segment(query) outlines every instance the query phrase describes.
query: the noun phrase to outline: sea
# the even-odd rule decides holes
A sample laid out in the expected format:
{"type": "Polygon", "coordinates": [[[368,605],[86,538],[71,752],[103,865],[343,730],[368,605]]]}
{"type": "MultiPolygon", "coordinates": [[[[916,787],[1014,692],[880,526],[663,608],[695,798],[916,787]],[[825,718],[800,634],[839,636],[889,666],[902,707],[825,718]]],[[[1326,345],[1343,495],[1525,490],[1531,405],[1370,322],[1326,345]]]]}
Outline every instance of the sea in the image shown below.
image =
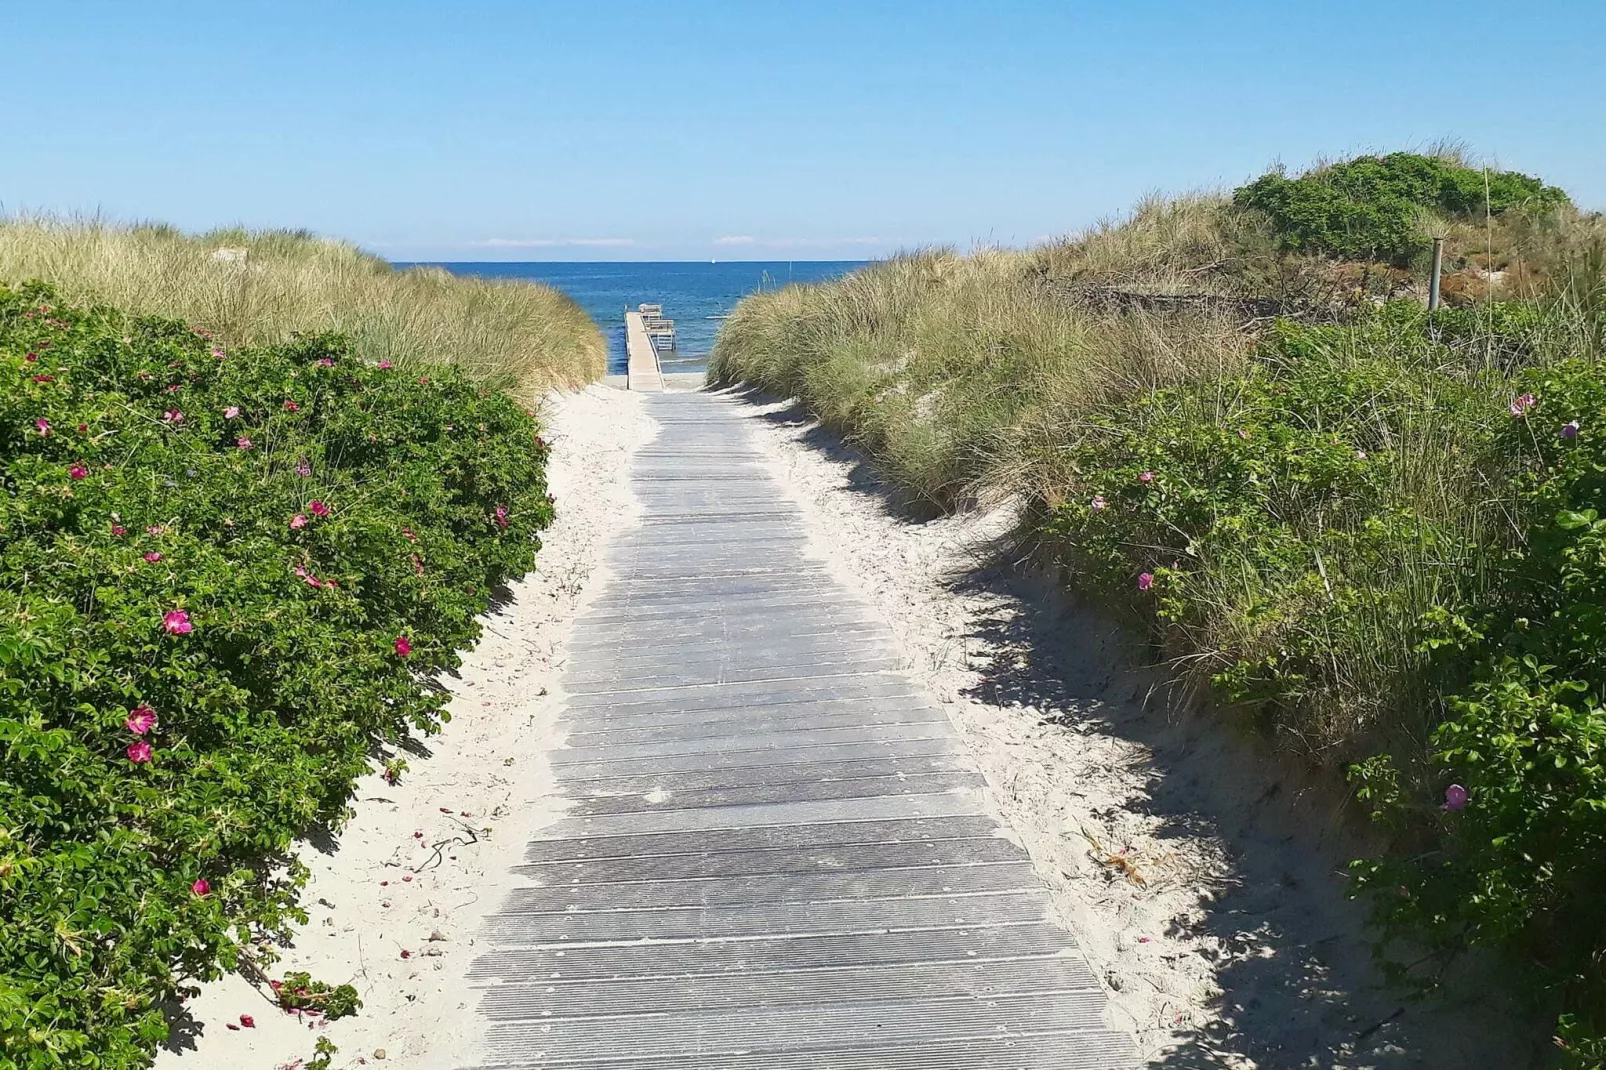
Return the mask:
{"type": "Polygon", "coordinates": [[[626,262],[579,263],[449,262],[435,264],[455,274],[533,280],[553,286],[575,299],[602,327],[609,345],[609,373],[622,374],[626,367],[623,311],[643,303],[661,303],[664,315],[676,322],[676,350],[659,355],[664,372],[703,372],[723,319],[741,298],[756,291],[778,288],[793,282],[806,283],[833,279],[863,266],[864,261],[731,261],[727,262],[626,262]]]}

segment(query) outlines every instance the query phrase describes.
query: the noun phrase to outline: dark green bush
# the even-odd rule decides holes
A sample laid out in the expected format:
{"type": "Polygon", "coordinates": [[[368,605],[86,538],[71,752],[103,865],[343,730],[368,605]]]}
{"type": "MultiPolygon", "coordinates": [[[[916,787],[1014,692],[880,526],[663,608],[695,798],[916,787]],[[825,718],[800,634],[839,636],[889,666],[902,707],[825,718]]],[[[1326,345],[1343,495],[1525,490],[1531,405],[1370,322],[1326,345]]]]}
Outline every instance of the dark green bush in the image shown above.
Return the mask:
{"type": "Polygon", "coordinates": [[[1275,170],[1234,191],[1234,205],[1266,214],[1285,250],[1327,253],[1349,259],[1386,262],[1405,267],[1430,244],[1418,223],[1424,210],[1449,218],[1482,218],[1486,208],[1494,216],[1519,208],[1542,213],[1570,203],[1565,192],[1528,175],[1507,171],[1488,171],[1486,198],[1485,172],[1436,157],[1401,152],[1382,156],[1363,156],[1292,178],[1275,170]]]}
{"type": "Polygon", "coordinates": [[[1072,572],[1072,585],[1144,620],[1165,651],[1207,677],[1216,697],[1325,761],[1349,757],[1358,794],[1396,839],[1390,858],[1355,864],[1359,888],[1372,891],[1384,938],[1428,939],[1440,951],[1409,977],[1473,944],[1498,949],[1537,974],[1535,989],[1565,1009],[1559,1028],[1572,1066],[1598,1067],[1606,1057],[1606,572],[1606,376],[1594,361],[1556,358],[1542,343],[1558,336],[1535,305],[1427,315],[1398,304],[1350,326],[1280,325],[1243,374],[1145,393],[1105,411],[1072,449],[1076,485],[1040,518],[1039,531],[1072,572]]]}
{"type": "Polygon", "coordinates": [[[1493,447],[1506,466],[1528,530],[1504,555],[1503,583],[1485,602],[1439,615],[1440,643],[1451,655],[1474,666],[1471,679],[1448,698],[1445,720],[1433,731],[1426,783],[1413,793],[1395,763],[1378,758],[1357,769],[1357,778],[1381,819],[1396,827],[1408,849],[1396,860],[1357,865],[1364,883],[1380,891],[1375,900],[1389,933],[1427,934],[1447,953],[1471,944],[1515,949],[1567,1006],[1561,1030],[1572,1065],[1596,1067],[1606,1058],[1606,768],[1606,437],[1606,378],[1597,364],[1577,359],[1526,372],[1516,382],[1519,400],[1493,447]]]}
{"type": "Polygon", "coordinates": [[[356,779],[409,730],[432,731],[446,715],[430,675],[456,665],[496,585],[527,570],[552,510],[543,483],[545,452],[528,413],[449,368],[403,373],[354,361],[332,337],[228,354],[180,323],[58,307],[47,289],[0,289],[0,837],[0,1046],[7,1064],[31,1068],[143,1066],[167,1030],[160,1004],[235,963],[248,944],[302,918],[295,899],[305,873],[288,850],[298,835],[342,821],[356,779]]]}
{"type": "Polygon", "coordinates": [[[1418,489],[1458,474],[1436,471],[1451,450],[1478,451],[1497,406],[1487,400],[1475,358],[1432,336],[1421,311],[1399,304],[1355,327],[1280,325],[1242,374],[1143,393],[1090,421],[1071,459],[1077,486],[1045,516],[1039,531],[1072,569],[1074,586],[1141,615],[1162,647],[1207,676],[1220,701],[1255,711],[1263,724],[1314,755],[1343,752],[1414,704],[1422,659],[1411,651],[1419,615],[1469,581],[1460,573],[1472,549],[1467,519],[1440,495],[1431,503],[1418,489]]]}

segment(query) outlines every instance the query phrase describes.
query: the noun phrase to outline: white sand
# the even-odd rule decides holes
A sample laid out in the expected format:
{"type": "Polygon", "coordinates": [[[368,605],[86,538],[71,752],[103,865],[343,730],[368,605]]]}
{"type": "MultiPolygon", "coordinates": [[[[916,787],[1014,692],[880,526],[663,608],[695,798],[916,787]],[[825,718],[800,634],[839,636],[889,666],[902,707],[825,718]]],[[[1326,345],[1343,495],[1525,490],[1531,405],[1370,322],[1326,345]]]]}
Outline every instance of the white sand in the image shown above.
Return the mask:
{"type": "Polygon", "coordinates": [[[472,1064],[476,997],[466,981],[479,922],[506,894],[529,833],[555,818],[546,755],[555,744],[554,721],[560,698],[556,684],[570,623],[595,580],[600,545],[633,511],[624,470],[631,454],[653,432],[638,395],[598,386],[551,400],[543,417],[553,452],[548,476],[560,511],[537,556],[536,571],[512,587],[513,603],[485,618],[483,640],[465,658],[459,677],[442,680],[452,689],[451,722],[406,757],[410,768],[394,788],[372,775],[359,784],[352,818],[329,854],[304,844],[299,852],[313,873],[303,899],[311,919],[271,973],[302,969],[331,984],[353,983],[365,1004],[359,1014],[323,1026],[282,1012],[240,975],[205,986],[155,1065],[161,1070],[275,1070],[308,1058],[318,1037],[326,1035],[341,1049],[334,1066],[459,1067],[472,1064]],[[255,1027],[230,1030],[243,1013],[254,1017],[255,1027]]]}
{"type": "Polygon", "coordinates": [[[1291,764],[1164,692],[1162,675],[1143,668],[1131,642],[1068,602],[1054,584],[1001,562],[999,541],[1014,525],[1011,509],[922,521],[909,518],[865,461],[792,405],[754,399],[745,405],[775,474],[800,503],[811,533],[811,552],[880,607],[902,645],[907,669],[937,696],[983,768],[993,805],[1021,836],[1061,915],[1109,990],[1112,1027],[1133,1031],[1143,1057],[1174,1067],[1389,1067],[1517,1065],[1515,1017],[1499,1003],[1455,1007],[1416,1004],[1381,986],[1360,907],[1344,898],[1343,866],[1365,848],[1341,825],[1339,800],[1291,764]]]}

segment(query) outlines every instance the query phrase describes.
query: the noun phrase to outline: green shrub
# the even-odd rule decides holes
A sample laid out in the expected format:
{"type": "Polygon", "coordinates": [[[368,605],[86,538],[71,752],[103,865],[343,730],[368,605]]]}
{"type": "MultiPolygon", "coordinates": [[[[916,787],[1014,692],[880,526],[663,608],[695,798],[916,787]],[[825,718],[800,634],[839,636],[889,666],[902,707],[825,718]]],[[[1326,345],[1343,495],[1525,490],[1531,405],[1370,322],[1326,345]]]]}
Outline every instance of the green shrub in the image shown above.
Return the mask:
{"type": "Polygon", "coordinates": [[[1453,487],[1469,473],[1445,470],[1447,457],[1481,450],[1495,406],[1485,401],[1484,375],[1463,364],[1467,356],[1429,335],[1424,316],[1409,306],[1395,306],[1358,327],[1279,325],[1244,373],[1141,394],[1087,420],[1065,463],[1071,482],[1039,521],[1038,532],[1071,569],[1073,584],[1147,620],[1161,646],[1207,677],[1221,702],[1257,711],[1263,723],[1314,756],[1353,747],[1359,738],[1397,729],[1397,718],[1418,704],[1422,658],[1413,651],[1420,615],[1478,581],[1467,567],[1477,527],[1453,487]]]}
{"type": "Polygon", "coordinates": [[[341,822],[357,778],[410,730],[432,731],[444,717],[445,695],[428,682],[474,640],[494,586],[531,568],[536,533],[552,516],[542,477],[545,452],[529,414],[451,368],[391,369],[355,361],[334,337],[228,353],[181,323],[58,307],[48,289],[0,289],[0,719],[0,1047],[9,1063],[30,1068],[143,1066],[167,1030],[160,1006],[303,916],[295,900],[306,873],[288,849],[309,828],[341,822]]]}
{"type": "Polygon", "coordinates": [[[1374,759],[1355,772],[1380,818],[1399,829],[1403,843],[1419,847],[1394,860],[1357,864],[1363,883],[1380,891],[1375,900],[1388,933],[1428,933],[1447,953],[1470,943],[1512,949],[1561,992],[1568,1009],[1562,1032],[1573,1066],[1598,1066],[1606,1055],[1606,720],[1606,436],[1606,380],[1597,364],[1578,359],[1528,371],[1516,381],[1519,400],[1492,448],[1506,465],[1529,530],[1506,555],[1503,584],[1485,603],[1440,616],[1443,646],[1476,666],[1472,679],[1447,700],[1447,716],[1431,735],[1431,761],[1418,791],[1403,788],[1394,763],[1374,759]]]}
{"type": "Polygon", "coordinates": [[[1037,530],[1069,570],[1072,586],[1146,622],[1165,652],[1208,680],[1216,698],[1323,761],[1360,758],[1351,771],[1359,795],[1397,839],[1389,858],[1357,863],[1358,888],[1371,891],[1384,936],[1428,937],[1445,957],[1470,944],[1495,948],[1532,967],[1567,1012],[1558,1029],[1576,1066],[1597,1066],[1606,1051],[1606,705],[1606,437],[1606,378],[1594,361],[1548,359],[1543,342],[1554,334],[1534,305],[1427,315],[1399,304],[1350,326],[1279,325],[1243,374],[1148,392],[1103,410],[1073,443],[1065,468],[1075,474],[1060,501],[1039,508],[1037,530]]]}
{"type": "Polygon", "coordinates": [[[1399,152],[1383,156],[1363,156],[1292,178],[1275,170],[1234,191],[1233,202],[1238,207],[1265,213],[1286,250],[1328,253],[1349,259],[1389,262],[1403,267],[1426,248],[1430,240],[1419,224],[1425,212],[1460,220],[1519,209],[1542,213],[1571,203],[1564,191],[1517,172],[1474,169],[1444,158],[1399,152]]]}

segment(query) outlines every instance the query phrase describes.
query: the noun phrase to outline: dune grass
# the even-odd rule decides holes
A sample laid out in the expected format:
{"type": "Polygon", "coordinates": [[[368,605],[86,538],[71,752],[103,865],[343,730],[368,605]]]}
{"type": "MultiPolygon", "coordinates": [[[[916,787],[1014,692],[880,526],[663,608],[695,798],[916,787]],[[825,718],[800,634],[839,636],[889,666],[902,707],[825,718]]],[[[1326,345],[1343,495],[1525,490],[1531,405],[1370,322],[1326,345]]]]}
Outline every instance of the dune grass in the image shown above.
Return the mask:
{"type": "Polygon", "coordinates": [[[354,355],[371,362],[457,364],[476,377],[531,402],[550,388],[578,386],[604,373],[607,348],[598,328],[571,298],[548,287],[522,282],[455,277],[437,268],[393,269],[388,263],[349,244],[298,231],[225,229],[191,236],[167,225],[117,225],[96,220],[23,217],[0,220],[0,280],[14,285],[29,279],[45,280],[71,301],[100,301],[130,312],[179,318],[210,330],[223,344],[241,346],[279,342],[296,333],[341,332],[349,338],[354,355]]]}
{"type": "Polygon", "coordinates": [[[722,330],[711,363],[710,380],[753,383],[803,400],[830,426],[871,451],[901,486],[940,509],[1020,488],[1019,478],[997,478],[1022,463],[1021,427],[1055,413],[1083,412],[1125,393],[1173,383],[1203,368],[1222,370],[1240,362],[1248,346],[1228,318],[1208,310],[1168,318],[1122,309],[1090,310],[1059,301],[1046,293],[1040,255],[988,250],[963,257],[945,248],[905,254],[828,283],[755,294],[740,303],[722,330]]]}

